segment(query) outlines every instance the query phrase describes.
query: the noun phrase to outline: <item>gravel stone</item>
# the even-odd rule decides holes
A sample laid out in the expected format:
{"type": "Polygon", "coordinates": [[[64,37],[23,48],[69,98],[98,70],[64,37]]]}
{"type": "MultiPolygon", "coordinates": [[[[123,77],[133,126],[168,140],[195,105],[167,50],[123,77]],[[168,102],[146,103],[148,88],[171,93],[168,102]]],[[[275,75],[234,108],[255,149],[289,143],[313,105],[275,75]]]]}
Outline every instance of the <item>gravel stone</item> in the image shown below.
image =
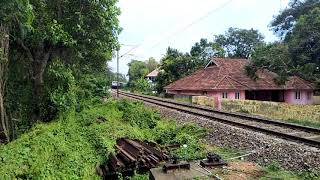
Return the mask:
{"type": "Polygon", "coordinates": [[[246,160],[255,162],[263,165],[267,165],[275,161],[279,162],[282,167],[289,170],[320,170],[320,149],[306,145],[274,137],[274,136],[248,130],[225,124],[208,119],[192,115],[167,108],[162,107],[149,103],[144,102],[144,104],[153,108],[159,111],[162,117],[166,118],[175,119],[179,124],[194,123],[209,130],[206,140],[208,143],[223,147],[229,147],[251,152],[255,152],[245,158],[246,160]]]}

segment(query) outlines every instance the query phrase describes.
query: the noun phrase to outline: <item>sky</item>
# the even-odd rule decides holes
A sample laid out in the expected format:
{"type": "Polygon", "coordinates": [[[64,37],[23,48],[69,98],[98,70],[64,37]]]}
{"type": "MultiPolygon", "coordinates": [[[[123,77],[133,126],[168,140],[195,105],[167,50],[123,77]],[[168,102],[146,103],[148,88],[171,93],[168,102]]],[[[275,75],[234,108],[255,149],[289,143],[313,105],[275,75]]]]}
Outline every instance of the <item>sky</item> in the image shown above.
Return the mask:
{"type": "MultiPolygon", "coordinates": [[[[202,38],[206,38],[212,42],[214,35],[222,34],[230,27],[242,28],[247,29],[254,28],[264,35],[265,41],[270,42],[274,41],[278,39],[270,29],[270,23],[275,15],[276,15],[288,5],[288,0],[119,0],[118,5],[121,10],[121,14],[119,18],[120,25],[123,29],[119,37],[119,41],[122,45],[119,53],[121,57],[119,61],[119,69],[121,74],[127,74],[128,70],[127,64],[133,59],[145,61],[150,57],[154,57],[158,62],[165,53],[168,46],[175,48],[182,52],[189,52],[192,46],[202,38]]],[[[114,72],[116,72],[116,59],[114,58],[109,64],[114,72]]]]}

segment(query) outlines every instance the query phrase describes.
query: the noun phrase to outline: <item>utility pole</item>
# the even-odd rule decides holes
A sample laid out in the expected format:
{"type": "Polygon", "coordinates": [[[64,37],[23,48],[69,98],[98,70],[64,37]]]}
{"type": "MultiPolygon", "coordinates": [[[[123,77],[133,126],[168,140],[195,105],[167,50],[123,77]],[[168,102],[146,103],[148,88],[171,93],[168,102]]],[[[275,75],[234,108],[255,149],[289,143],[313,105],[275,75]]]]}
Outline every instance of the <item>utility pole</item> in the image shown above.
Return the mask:
{"type": "Polygon", "coordinates": [[[119,98],[119,49],[117,49],[117,98],[119,98]]]}

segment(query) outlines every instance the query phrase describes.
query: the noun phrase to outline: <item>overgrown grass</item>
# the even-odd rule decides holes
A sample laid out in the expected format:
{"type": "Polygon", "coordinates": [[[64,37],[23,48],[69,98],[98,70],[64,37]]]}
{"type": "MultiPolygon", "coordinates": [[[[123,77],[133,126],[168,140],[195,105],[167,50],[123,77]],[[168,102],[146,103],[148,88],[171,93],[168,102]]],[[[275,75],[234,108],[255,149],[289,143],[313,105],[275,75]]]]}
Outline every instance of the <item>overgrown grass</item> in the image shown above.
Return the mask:
{"type": "MultiPolygon", "coordinates": [[[[114,146],[118,138],[126,137],[152,141],[163,145],[175,143],[180,144],[186,144],[187,148],[179,149],[174,152],[182,158],[187,159],[193,159],[201,156],[206,153],[204,147],[200,145],[200,140],[206,131],[194,125],[188,125],[178,126],[174,121],[162,120],[157,112],[145,107],[140,103],[134,103],[123,100],[121,101],[110,101],[104,104],[90,106],[78,113],[71,113],[52,122],[48,123],[40,123],[34,126],[29,132],[24,134],[18,139],[6,145],[0,146],[0,179],[29,179],[33,178],[42,179],[99,179],[95,171],[96,165],[106,162],[109,154],[114,151],[114,146]]],[[[140,175],[132,179],[146,178],[148,175],[140,175]]]]}
{"type": "Polygon", "coordinates": [[[285,121],[288,121],[289,123],[293,123],[305,126],[313,127],[318,128],[320,128],[320,122],[311,121],[311,120],[309,121],[305,120],[289,119],[285,121]]]}
{"type": "MultiPolygon", "coordinates": [[[[18,139],[6,145],[0,145],[0,179],[100,179],[95,170],[96,166],[107,161],[109,153],[113,152],[117,138],[126,137],[155,142],[161,145],[178,144],[185,146],[171,152],[171,155],[176,155],[185,160],[191,160],[205,157],[208,152],[214,152],[220,155],[225,159],[236,157],[245,153],[234,149],[215,147],[206,145],[202,140],[207,131],[193,124],[179,125],[174,121],[161,119],[159,114],[153,110],[145,107],[140,103],[123,100],[121,101],[109,101],[104,104],[96,104],[92,103],[84,108],[81,112],[69,114],[49,123],[39,123],[32,128],[29,132],[24,134],[18,139]]],[[[319,174],[312,172],[291,172],[282,170],[277,164],[273,164],[265,169],[265,178],[286,179],[307,179],[318,178],[319,174]]],[[[140,175],[138,174],[130,179],[148,179],[148,174],[140,175]]]]}
{"type": "Polygon", "coordinates": [[[264,168],[264,171],[265,173],[263,177],[261,177],[262,180],[267,179],[287,180],[287,179],[294,180],[304,179],[305,180],[313,180],[320,179],[320,173],[318,172],[305,172],[307,171],[299,172],[287,171],[282,168],[277,162],[273,162],[268,166],[264,168]]]}

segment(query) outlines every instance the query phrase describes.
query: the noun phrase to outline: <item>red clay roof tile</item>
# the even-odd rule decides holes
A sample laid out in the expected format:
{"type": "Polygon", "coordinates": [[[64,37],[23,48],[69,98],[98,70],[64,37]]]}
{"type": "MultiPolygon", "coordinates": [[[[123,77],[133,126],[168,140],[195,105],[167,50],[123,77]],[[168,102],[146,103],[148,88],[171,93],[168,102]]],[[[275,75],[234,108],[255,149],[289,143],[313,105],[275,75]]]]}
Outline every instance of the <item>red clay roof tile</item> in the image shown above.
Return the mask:
{"type": "Polygon", "coordinates": [[[285,85],[278,85],[274,82],[274,78],[278,75],[268,70],[260,70],[257,72],[258,80],[253,80],[247,76],[245,71],[245,67],[249,62],[249,60],[245,59],[215,58],[213,60],[214,64],[203,69],[197,71],[191,75],[178,80],[172,83],[165,87],[165,89],[172,90],[236,90],[269,90],[292,89],[307,89],[311,90],[315,88],[311,83],[300,78],[296,76],[290,77],[285,85]]]}

